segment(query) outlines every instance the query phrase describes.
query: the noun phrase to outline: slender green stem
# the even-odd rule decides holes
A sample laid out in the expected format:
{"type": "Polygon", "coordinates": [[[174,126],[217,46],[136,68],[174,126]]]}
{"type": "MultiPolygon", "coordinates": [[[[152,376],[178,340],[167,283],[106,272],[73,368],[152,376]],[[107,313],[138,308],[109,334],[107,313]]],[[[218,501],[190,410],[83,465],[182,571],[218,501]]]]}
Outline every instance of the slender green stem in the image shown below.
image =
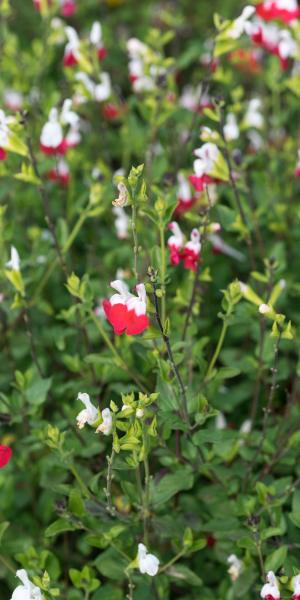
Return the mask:
{"type": "Polygon", "coordinates": [[[144,477],[145,475],[144,483],[143,506],[143,512],[144,534],[144,542],[147,547],[148,544],[148,523],[149,515],[150,493],[150,473],[148,457],[147,450],[147,442],[145,432],[143,432],[144,457],[144,477]]]}
{"type": "Polygon", "coordinates": [[[224,319],[220,335],[215,351],[211,360],[205,377],[205,381],[208,381],[213,371],[216,362],[218,358],[222,348],[228,326],[228,322],[224,319]]]}
{"type": "Polygon", "coordinates": [[[92,496],[86,485],[79,474],[74,464],[71,464],[69,468],[77,481],[85,497],[90,499],[92,496]]]}
{"type": "Polygon", "coordinates": [[[89,600],[90,595],[90,591],[88,590],[86,590],[84,600],[89,600]]]}
{"type": "Polygon", "coordinates": [[[114,449],[112,449],[112,451],[111,455],[107,457],[108,468],[107,471],[106,495],[107,499],[107,509],[111,516],[115,516],[116,511],[115,508],[112,503],[112,495],[111,491],[113,474],[113,464],[115,453],[114,449]]]}
{"type": "Polygon", "coordinates": [[[134,254],[134,273],[136,281],[137,283],[139,278],[138,271],[138,253],[139,251],[138,240],[136,224],[137,216],[137,212],[135,203],[133,203],[132,206],[132,215],[131,222],[133,239],[134,247],[133,246],[134,254]]]}
{"type": "Polygon", "coordinates": [[[162,297],[161,301],[162,321],[164,325],[166,317],[166,288],[165,284],[166,272],[166,251],[165,242],[164,225],[160,223],[160,238],[161,260],[160,270],[161,282],[162,297]]]}
{"type": "Polygon", "coordinates": [[[15,569],[7,559],[2,555],[0,555],[0,561],[9,571],[15,575],[15,569]]]}
{"type": "Polygon", "coordinates": [[[163,573],[164,572],[174,564],[183,556],[185,555],[186,551],[186,550],[184,547],[179,553],[174,556],[171,560],[159,569],[159,574],[163,573]]]}

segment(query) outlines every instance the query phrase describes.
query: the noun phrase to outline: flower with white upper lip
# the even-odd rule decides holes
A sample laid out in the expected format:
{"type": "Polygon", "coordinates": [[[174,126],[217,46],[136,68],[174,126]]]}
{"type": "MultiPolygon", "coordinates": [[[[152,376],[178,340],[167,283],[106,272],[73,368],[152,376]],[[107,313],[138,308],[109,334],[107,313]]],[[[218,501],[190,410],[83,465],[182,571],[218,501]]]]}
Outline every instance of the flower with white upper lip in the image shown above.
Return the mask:
{"type": "Polygon", "coordinates": [[[85,393],[79,393],[77,399],[83,403],[85,407],[76,417],[78,429],[82,429],[86,423],[92,426],[97,422],[99,417],[98,410],[91,402],[89,394],[85,393]]]}
{"type": "Polygon", "coordinates": [[[263,48],[268,52],[278,57],[282,68],[284,71],[288,68],[290,58],[295,58],[297,54],[298,50],[297,44],[290,30],[280,28],[276,23],[265,23],[259,20],[257,20],[252,23],[248,23],[247,30],[248,35],[249,35],[254,43],[263,48]]]}
{"type": "Polygon", "coordinates": [[[259,17],[266,21],[277,19],[287,23],[294,21],[300,16],[300,9],[298,5],[297,0],[265,0],[256,5],[256,12],[259,17]]]}
{"type": "Polygon", "coordinates": [[[147,574],[152,577],[158,573],[159,565],[159,559],[155,555],[148,553],[146,546],[141,543],[138,546],[138,554],[137,558],[139,571],[143,574],[147,574]]]}
{"type": "Polygon", "coordinates": [[[193,164],[194,174],[189,176],[189,180],[197,191],[203,191],[206,185],[213,183],[220,183],[220,181],[214,177],[214,172],[215,166],[221,155],[219,150],[216,144],[209,142],[207,142],[194,151],[195,156],[197,157],[193,164]]]}
{"type": "Polygon", "coordinates": [[[126,284],[120,280],[116,280],[109,285],[119,293],[113,295],[109,300],[103,300],[103,306],[107,319],[113,327],[116,335],[120,335],[124,333],[127,335],[137,335],[143,332],[149,325],[149,319],[146,313],[146,292],[144,284],[137,284],[136,287],[137,296],[130,293],[126,284]]]}
{"type": "Polygon", "coordinates": [[[191,192],[190,184],[188,180],[182,173],[178,173],[177,178],[178,184],[177,197],[178,203],[174,213],[175,216],[178,216],[189,210],[193,206],[196,201],[196,199],[191,192]]]}
{"type": "Polygon", "coordinates": [[[200,234],[198,230],[194,228],[191,233],[189,241],[185,245],[182,252],[182,258],[185,269],[191,270],[196,272],[197,268],[197,264],[200,256],[201,249],[200,234]]]}
{"type": "Polygon", "coordinates": [[[240,575],[243,568],[243,563],[234,553],[227,558],[227,561],[229,564],[228,574],[230,575],[232,581],[235,582],[238,578],[240,575]]]}
{"type": "Polygon", "coordinates": [[[68,164],[62,158],[57,161],[57,163],[56,167],[52,169],[47,173],[48,179],[52,181],[57,182],[63,187],[67,186],[69,184],[70,178],[70,172],[68,164]]]}
{"type": "Polygon", "coordinates": [[[106,436],[110,435],[112,431],[112,424],[113,426],[112,416],[111,412],[109,408],[105,408],[101,413],[102,419],[102,423],[97,427],[96,432],[97,433],[101,432],[102,433],[106,436]]]}
{"type": "Polygon", "coordinates": [[[14,246],[11,246],[11,256],[10,260],[5,265],[13,271],[20,271],[20,259],[19,254],[17,250],[14,246]]]}
{"type": "Polygon", "coordinates": [[[239,129],[235,115],[233,113],[229,113],[227,116],[225,125],[224,126],[224,134],[226,141],[230,142],[238,139],[240,134],[239,129]]]}
{"type": "Polygon", "coordinates": [[[230,27],[228,31],[226,31],[227,35],[232,39],[236,39],[240,38],[243,33],[244,33],[246,29],[246,25],[249,20],[255,12],[255,7],[248,5],[243,10],[240,16],[234,20],[230,27]]]}
{"type": "Polygon", "coordinates": [[[22,93],[12,89],[6,89],[4,93],[4,102],[6,107],[10,110],[14,111],[18,111],[22,108],[24,100],[22,93]]]}
{"type": "Polygon", "coordinates": [[[300,574],[299,574],[292,578],[291,585],[294,593],[293,594],[293,599],[296,600],[300,600],[300,574]]]}
{"type": "Polygon", "coordinates": [[[40,138],[40,147],[43,153],[48,155],[61,154],[65,154],[68,148],[75,146],[80,140],[80,135],[78,134],[79,118],[77,114],[71,109],[72,103],[72,99],[65,99],[60,113],[56,107],[52,108],[50,111],[48,120],[43,127],[40,138]],[[64,138],[64,133],[63,126],[69,126],[70,128],[66,136],[64,138]],[[74,138],[75,132],[76,134],[76,138],[74,138]]]}
{"type": "Polygon", "coordinates": [[[280,600],[280,591],[278,585],[277,580],[273,571],[269,571],[266,576],[267,582],[262,588],[260,593],[261,597],[261,598],[265,598],[268,600],[280,600]]]}
{"type": "Polygon", "coordinates": [[[68,26],[64,29],[68,40],[64,52],[63,65],[66,67],[71,67],[77,65],[80,59],[80,40],[76,31],[73,27],[68,26]]]}
{"type": "Polygon", "coordinates": [[[102,28],[100,22],[94,22],[91,29],[90,36],[90,41],[92,45],[96,47],[97,53],[99,60],[103,60],[106,56],[107,55],[107,51],[105,47],[104,46],[102,39],[102,28]]]}
{"type": "Polygon", "coordinates": [[[168,245],[170,252],[170,260],[171,264],[175,266],[179,264],[181,259],[181,252],[183,247],[184,241],[184,236],[178,224],[174,221],[168,225],[168,229],[174,234],[168,239],[168,245]]]}
{"type": "Polygon", "coordinates": [[[13,118],[11,117],[6,117],[6,116],[3,110],[0,110],[0,160],[5,160],[7,156],[7,153],[6,148],[9,144],[10,130],[9,126],[11,122],[12,124],[13,118]]]}
{"type": "Polygon", "coordinates": [[[22,583],[22,585],[17,586],[12,595],[10,600],[43,600],[42,592],[41,592],[40,588],[31,582],[25,569],[21,569],[16,572],[16,576],[19,578],[22,583]]]}
{"type": "Polygon", "coordinates": [[[249,101],[247,109],[244,120],[245,126],[251,128],[261,129],[264,124],[264,120],[263,116],[261,112],[262,106],[262,101],[258,98],[254,98],[249,101]]]}
{"type": "Polygon", "coordinates": [[[122,207],[114,206],[112,210],[116,218],[115,219],[115,226],[117,234],[118,239],[126,239],[128,236],[129,218],[128,216],[122,207]]]}

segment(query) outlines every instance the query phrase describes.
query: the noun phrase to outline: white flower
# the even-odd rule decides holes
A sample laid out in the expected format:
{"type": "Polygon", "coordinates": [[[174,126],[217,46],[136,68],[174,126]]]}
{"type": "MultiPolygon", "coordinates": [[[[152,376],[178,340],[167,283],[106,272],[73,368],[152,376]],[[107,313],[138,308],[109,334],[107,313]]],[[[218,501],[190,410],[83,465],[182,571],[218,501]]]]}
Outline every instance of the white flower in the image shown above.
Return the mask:
{"type": "Polygon", "coordinates": [[[208,174],[213,170],[215,162],[218,158],[219,154],[219,150],[216,144],[210,143],[205,143],[199,149],[194,150],[194,154],[198,157],[194,162],[194,168],[195,172],[198,177],[202,177],[203,175],[208,174]]]}
{"type": "Polygon", "coordinates": [[[114,206],[112,210],[116,217],[115,222],[115,226],[117,234],[118,239],[124,239],[128,237],[129,218],[123,208],[116,206],[114,206]]]}
{"type": "Polygon", "coordinates": [[[138,564],[138,568],[142,574],[147,574],[153,577],[157,574],[159,567],[159,559],[154,555],[147,552],[147,548],[144,544],[140,543],[138,546],[138,558],[137,556],[138,564]]]}
{"type": "Polygon", "coordinates": [[[33,584],[29,579],[26,570],[22,569],[16,572],[16,576],[19,578],[23,585],[19,585],[14,591],[12,595],[10,600],[43,600],[43,597],[40,588],[33,584]]]}
{"type": "Polygon", "coordinates": [[[60,116],[60,120],[62,124],[66,125],[70,125],[72,127],[78,126],[79,121],[79,117],[78,116],[75,112],[71,110],[72,103],[72,99],[67,98],[69,99],[65,99],[62,108],[60,116]]]}
{"type": "Polygon", "coordinates": [[[65,55],[69,54],[73,54],[73,56],[77,59],[79,58],[79,54],[80,42],[78,35],[75,29],[69,26],[65,27],[65,32],[68,39],[68,43],[66,44],[65,51],[65,55]]]}
{"type": "Polygon", "coordinates": [[[17,249],[13,246],[11,246],[11,258],[6,264],[7,267],[14,271],[20,271],[20,258],[17,249]]]}
{"type": "Polygon", "coordinates": [[[269,313],[272,310],[270,306],[264,303],[259,306],[259,310],[260,314],[264,315],[269,313]]]}
{"type": "Polygon", "coordinates": [[[294,592],[293,597],[297,600],[300,598],[300,574],[299,574],[294,577],[293,577],[291,582],[292,588],[294,592]]]}
{"type": "Polygon", "coordinates": [[[128,311],[134,310],[136,316],[146,315],[146,292],[145,285],[143,284],[137,284],[136,287],[137,297],[133,295],[129,298],[126,304],[128,309],[128,311]]]}
{"type": "Polygon", "coordinates": [[[183,202],[189,202],[191,199],[191,192],[190,185],[187,179],[183,174],[179,173],[178,172],[177,178],[178,182],[178,186],[177,197],[179,199],[183,202]]]}
{"type": "Polygon", "coordinates": [[[183,247],[184,241],[184,236],[177,222],[173,221],[168,225],[168,229],[174,234],[168,239],[168,243],[169,249],[173,247],[178,249],[183,247]]]}
{"type": "Polygon", "coordinates": [[[233,554],[228,557],[227,562],[229,563],[230,567],[229,566],[228,572],[230,576],[232,581],[235,582],[238,578],[239,577],[243,567],[243,562],[234,554],[233,554]]]}
{"type": "Polygon", "coordinates": [[[78,429],[82,429],[86,423],[93,425],[98,419],[98,411],[96,407],[91,403],[89,394],[85,393],[79,393],[77,399],[81,401],[85,405],[85,409],[84,409],[76,416],[77,422],[78,429]]]}
{"type": "Polygon", "coordinates": [[[0,147],[4,147],[8,144],[10,131],[8,125],[11,121],[11,118],[6,116],[3,110],[0,110],[0,147]]]}
{"type": "Polygon", "coordinates": [[[266,598],[270,597],[275,600],[279,600],[280,598],[280,592],[278,587],[277,580],[273,571],[269,571],[266,578],[267,579],[267,583],[263,586],[260,594],[262,598],[266,598]]]}
{"type": "Polygon", "coordinates": [[[112,417],[111,412],[109,408],[105,408],[101,413],[103,421],[98,427],[96,431],[98,433],[100,432],[107,436],[111,434],[112,428],[112,417]]]}
{"type": "Polygon", "coordinates": [[[245,116],[245,125],[248,127],[252,127],[257,129],[261,129],[264,124],[264,119],[261,113],[262,103],[259,98],[254,98],[249,101],[247,109],[245,116]]]}
{"type": "Polygon", "coordinates": [[[56,148],[62,143],[63,139],[63,131],[58,119],[58,112],[56,108],[52,108],[50,111],[48,120],[43,127],[40,138],[40,141],[43,146],[51,148],[56,148]]]}
{"type": "Polygon", "coordinates": [[[242,424],[240,428],[240,433],[244,434],[248,434],[251,432],[252,426],[252,420],[250,419],[246,419],[242,424]]]}
{"type": "Polygon", "coordinates": [[[241,14],[238,18],[234,20],[228,32],[227,32],[229,37],[233,39],[237,39],[243,34],[246,29],[246,26],[247,22],[250,18],[255,12],[255,7],[253,6],[247,5],[243,10],[241,14]]]}
{"type": "Polygon", "coordinates": [[[136,38],[130,38],[127,42],[127,49],[130,56],[130,57],[134,58],[138,57],[143,56],[148,52],[148,47],[142,42],[136,38]]]}
{"type": "Polygon", "coordinates": [[[118,198],[115,199],[112,203],[114,207],[122,208],[127,204],[128,198],[128,191],[124,183],[123,182],[119,182],[117,186],[117,188],[119,192],[118,198]]]}
{"type": "Polygon", "coordinates": [[[10,110],[17,111],[21,109],[23,104],[24,99],[22,93],[19,92],[15,90],[10,89],[6,89],[4,93],[4,100],[6,107],[10,109],[10,110]]]}
{"type": "Polygon", "coordinates": [[[224,133],[226,141],[231,141],[235,140],[239,138],[239,129],[235,115],[233,113],[229,113],[227,116],[226,122],[224,126],[224,133]]]}
{"type": "Polygon", "coordinates": [[[136,411],[136,417],[139,418],[143,418],[144,414],[144,410],[142,408],[138,408],[136,411]]]}
{"type": "Polygon", "coordinates": [[[96,46],[100,46],[98,45],[101,44],[102,38],[102,30],[100,22],[94,22],[91,29],[90,36],[90,43],[96,46]]]}
{"type": "Polygon", "coordinates": [[[111,82],[109,74],[105,72],[102,72],[100,76],[100,83],[95,86],[94,94],[95,100],[99,101],[99,102],[107,100],[110,97],[111,93],[111,82]]]}
{"type": "Polygon", "coordinates": [[[221,412],[219,412],[215,420],[215,426],[217,430],[223,430],[227,428],[227,423],[225,415],[221,412]]]}

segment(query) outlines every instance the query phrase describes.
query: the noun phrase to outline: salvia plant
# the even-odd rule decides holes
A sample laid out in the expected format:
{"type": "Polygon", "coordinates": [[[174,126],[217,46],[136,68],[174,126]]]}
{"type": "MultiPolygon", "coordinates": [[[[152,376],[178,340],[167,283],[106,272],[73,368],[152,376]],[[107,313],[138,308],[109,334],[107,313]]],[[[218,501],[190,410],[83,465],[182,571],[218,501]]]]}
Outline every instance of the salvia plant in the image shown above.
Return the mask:
{"type": "Polygon", "coordinates": [[[190,0],[0,0],[1,56],[0,105],[0,560],[0,600],[171,600],[300,599],[300,360],[300,256],[300,7],[297,0],[255,0],[247,5],[236,0],[194,2],[190,0]]]}

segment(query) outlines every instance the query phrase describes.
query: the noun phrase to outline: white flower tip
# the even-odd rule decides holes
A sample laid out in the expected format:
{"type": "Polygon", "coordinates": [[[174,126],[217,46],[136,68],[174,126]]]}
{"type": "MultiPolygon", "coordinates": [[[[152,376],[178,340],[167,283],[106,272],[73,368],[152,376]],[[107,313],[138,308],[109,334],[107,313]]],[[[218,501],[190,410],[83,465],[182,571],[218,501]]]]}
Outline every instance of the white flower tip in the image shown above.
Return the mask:
{"type": "Polygon", "coordinates": [[[270,306],[266,304],[265,305],[264,303],[259,306],[259,313],[263,315],[268,314],[272,310],[270,306]]]}

